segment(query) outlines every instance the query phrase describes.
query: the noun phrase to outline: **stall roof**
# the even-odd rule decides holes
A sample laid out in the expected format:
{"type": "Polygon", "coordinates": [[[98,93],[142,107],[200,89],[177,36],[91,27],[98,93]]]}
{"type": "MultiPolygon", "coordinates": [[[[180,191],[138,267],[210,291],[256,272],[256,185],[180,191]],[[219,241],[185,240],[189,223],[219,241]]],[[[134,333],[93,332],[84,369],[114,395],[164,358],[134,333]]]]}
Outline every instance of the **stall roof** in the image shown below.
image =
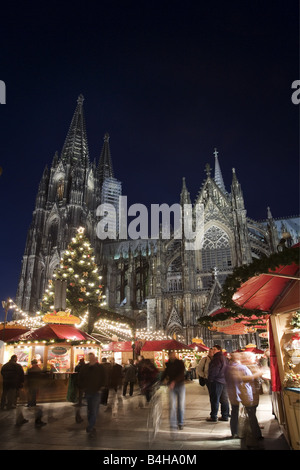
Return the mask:
{"type": "Polygon", "coordinates": [[[152,351],[173,350],[192,350],[192,348],[187,345],[176,340],[156,340],[152,341],[146,341],[143,346],[141,350],[142,352],[145,351],[152,351]]]}
{"type": "Polygon", "coordinates": [[[26,332],[29,331],[29,328],[20,326],[13,326],[6,325],[4,330],[3,324],[1,325],[0,326],[0,340],[5,341],[3,342],[9,341],[13,338],[26,332]]]}
{"type": "Polygon", "coordinates": [[[239,306],[248,309],[253,310],[257,309],[266,312],[270,312],[277,299],[279,299],[284,290],[293,283],[299,281],[299,276],[297,276],[299,269],[299,264],[293,263],[290,265],[280,266],[274,270],[268,270],[268,273],[264,273],[249,279],[240,286],[234,294],[232,298],[234,302],[239,306]]]}
{"type": "MultiPolygon", "coordinates": [[[[258,316],[253,314],[254,315],[249,316],[237,315],[233,313],[232,318],[230,314],[230,309],[224,308],[220,308],[211,314],[211,317],[219,317],[222,321],[222,314],[227,318],[225,319],[239,320],[235,325],[240,325],[242,330],[243,326],[251,326],[257,329],[265,329],[267,328],[266,324],[269,317],[269,315],[258,316]],[[220,317],[221,314],[221,319],[220,317]]],[[[234,325],[231,325],[231,329],[229,326],[227,331],[230,331],[234,325]]]]}
{"type": "Polygon", "coordinates": [[[54,339],[76,341],[85,341],[89,340],[93,341],[95,340],[93,337],[71,325],[49,324],[37,329],[28,331],[28,332],[21,334],[10,339],[10,341],[31,341],[29,340],[38,341],[49,340],[54,339]]]}
{"type": "Polygon", "coordinates": [[[239,349],[234,352],[251,352],[255,354],[263,354],[266,352],[263,350],[259,349],[255,347],[247,348],[247,347],[243,349],[239,349]]]}
{"type": "Polygon", "coordinates": [[[208,351],[209,349],[210,348],[201,343],[193,343],[189,345],[189,349],[190,348],[195,350],[197,348],[199,352],[204,351],[208,351]]]}
{"type": "Polygon", "coordinates": [[[105,351],[120,352],[132,352],[133,348],[132,347],[132,342],[130,341],[119,342],[117,341],[113,341],[103,347],[104,352],[105,351]]]}

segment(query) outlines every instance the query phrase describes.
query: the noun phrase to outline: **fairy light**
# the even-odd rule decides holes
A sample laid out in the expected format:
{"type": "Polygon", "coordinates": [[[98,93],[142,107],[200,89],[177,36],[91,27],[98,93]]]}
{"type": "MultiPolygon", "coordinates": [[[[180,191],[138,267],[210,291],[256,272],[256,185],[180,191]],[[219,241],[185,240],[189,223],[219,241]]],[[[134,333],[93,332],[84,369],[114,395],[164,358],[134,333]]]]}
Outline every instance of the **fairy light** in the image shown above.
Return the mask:
{"type": "Polygon", "coordinates": [[[110,320],[106,319],[99,319],[94,325],[94,331],[105,336],[109,339],[114,335],[123,340],[130,340],[133,334],[131,329],[128,324],[110,320]]]}
{"type": "Polygon", "coordinates": [[[152,327],[148,327],[150,328],[146,328],[138,329],[136,331],[136,339],[152,341],[150,340],[163,340],[172,339],[172,337],[167,335],[161,330],[152,330],[152,327]]]}
{"type": "Polygon", "coordinates": [[[16,325],[16,326],[20,325],[26,327],[30,329],[35,329],[40,327],[44,325],[44,323],[41,318],[40,313],[41,312],[36,312],[36,316],[30,315],[29,315],[17,306],[13,300],[11,300],[11,308],[17,312],[18,316],[20,316],[21,317],[17,319],[7,323],[7,325],[12,326],[16,325]]]}

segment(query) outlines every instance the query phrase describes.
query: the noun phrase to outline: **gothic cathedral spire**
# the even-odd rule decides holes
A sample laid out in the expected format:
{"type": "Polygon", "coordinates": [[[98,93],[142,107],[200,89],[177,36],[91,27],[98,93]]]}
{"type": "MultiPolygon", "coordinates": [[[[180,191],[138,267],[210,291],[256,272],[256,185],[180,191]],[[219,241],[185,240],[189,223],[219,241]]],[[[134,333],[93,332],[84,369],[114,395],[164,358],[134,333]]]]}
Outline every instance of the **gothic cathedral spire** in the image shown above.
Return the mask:
{"type": "Polygon", "coordinates": [[[215,163],[215,168],[214,181],[223,192],[227,192],[226,191],[222,175],[221,170],[219,163],[218,156],[218,152],[216,148],[214,149],[215,163]]]}
{"type": "Polygon", "coordinates": [[[84,164],[88,163],[89,154],[84,113],[83,108],[83,103],[84,99],[83,95],[79,95],[77,100],[77,104],[71,123],[62,151],[61,155],[61,159],[63,163],[69,163],[73,164],[78,163],[84,164]]]}
{"type": "Polygon", "coordinates": [[[97,171],[99,176],[100,187],[102,187],[103,183],[106,178],[113,178],[114,174],[113,170],[110,150],[109,139],[110,137],[108,133],[105,133],[104,137],[104,141],[100,157],[97,171]]]}

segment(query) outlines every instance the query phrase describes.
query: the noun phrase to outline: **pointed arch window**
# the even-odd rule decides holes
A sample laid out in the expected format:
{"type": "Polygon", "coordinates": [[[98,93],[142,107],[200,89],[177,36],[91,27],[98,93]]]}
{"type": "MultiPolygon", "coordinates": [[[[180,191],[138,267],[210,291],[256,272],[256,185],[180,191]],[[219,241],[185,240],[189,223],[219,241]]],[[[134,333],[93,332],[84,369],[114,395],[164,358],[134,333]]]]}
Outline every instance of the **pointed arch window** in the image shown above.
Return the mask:
{"type": "Polygon", "coordinates": [[[220,269],[225,269],[231,267],[232,263],[231,251],[230,246],[229,238],[226,232],[220,228],[216,226],[211,226],[207,231],[204,236],[204,241],[202,253],[202,269],[208,271],[216,267],[220,269]]]}

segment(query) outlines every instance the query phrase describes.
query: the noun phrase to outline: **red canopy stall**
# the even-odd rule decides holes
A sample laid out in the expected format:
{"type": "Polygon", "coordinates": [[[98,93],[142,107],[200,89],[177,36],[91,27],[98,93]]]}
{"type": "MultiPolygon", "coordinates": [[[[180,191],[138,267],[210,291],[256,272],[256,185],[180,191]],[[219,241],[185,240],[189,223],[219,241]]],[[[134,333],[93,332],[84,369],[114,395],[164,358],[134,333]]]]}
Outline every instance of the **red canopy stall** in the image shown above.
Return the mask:
{"type": "Polygon", "coordinates": [[[0,341],[6,342],[13,338],[26,332],[30,329],[26,327],[13,322],[10,322],[5,324],[0,324],[0,341]]]}
{"type": "Polygon", "coordinates": [[[191,348],[195,351],[202,352],[207,352],[209,349],[210,348],[204,345],[205,344],[197,343],[192,343],[188,346],[191,348]]]}
{"type": "Polygon", "coordinates": [[[141,354],[146,358],[152,359],[158,368],[161,369],[165,367],[165,364],[168,359],[168,355],[169,351],[175,351],[179,359],[184,359],[187,354],[193,353],[193,349],[187,345],[174,339],[164,339],[166,340],[146,341],[141,349],[141,354]]]}
{"type": "Polygon", "coordinates": [[[133,358],[136,352],[136,342],[130,341],[123,341],[121,342],[117,341],[113,341],[108,344],[104,345],[102,351],[102,356],[108,358],[113,356],[116,362],[121,365],[126,365],[128,360],[133,358]]]}
{"type": "Polygon", "coordinates": [[[273,398],[273,406],[276,415],[285,432],[287,438],[292,448],[300,451],[300,441],[299,437],[300,421],[299,395],[300,391],[300,319],[299,266],[299,244],[289,249],[285,249],[280,253],[276,253],[267,258],[255,263],[252,276],[240,283],[232,296],[232,303],[226,303],[236,314],[244,312],[248,319],[252,312],[259,316],[259,312],[267,314],[269,318],[268,325],[270,352],[270,363],[273,398]]]}
{"type": "MultiPolygon", "coordinates": [[[[22,366],[25,372],[25,385],[24,390],[26,393],[27,379],[26,371],[30,366],[33,359],[37,360],[39,366],[43,373],[42,377],[39,401],[62,401],[66,400],[69,384],[69,380],[73,373],[75,367],[81,358],[88,359],[88,353],[93,352],[99,359],[101,351],[99,341],[86,333],[80,330],[73,324],[50,323],[38,328],[23,332],[17,336],[11,337],[6,341],[4,362],[7,362],[13,354],[17,355],[18,361],[22,366]]],[[[63,315],[56,318],[63,322],[63,315]]],[[[70,322],[70,316],[64,320],[70,322]]],[[[24,401],[27,396],[23,396],[24,401]]]]}
{"type": "Polygon", "coordinates": [[[154,361],[154,362],[158,368],[163,368],[168,357],[168,351],[176,351],[179,357],[183,357],[186,353],[194,351],[189,346],[174,339],[166,339],[164,340],[155,340],[147,341],[143,340],[131,341],[126,341],[122,342],[114,341],[104,346],[103,345],[102,355],[108,357],[113,355],[116,361],[121,364],[126,364],[128,359],[131,359],[135,356],[141,355],[154,361]]]}

